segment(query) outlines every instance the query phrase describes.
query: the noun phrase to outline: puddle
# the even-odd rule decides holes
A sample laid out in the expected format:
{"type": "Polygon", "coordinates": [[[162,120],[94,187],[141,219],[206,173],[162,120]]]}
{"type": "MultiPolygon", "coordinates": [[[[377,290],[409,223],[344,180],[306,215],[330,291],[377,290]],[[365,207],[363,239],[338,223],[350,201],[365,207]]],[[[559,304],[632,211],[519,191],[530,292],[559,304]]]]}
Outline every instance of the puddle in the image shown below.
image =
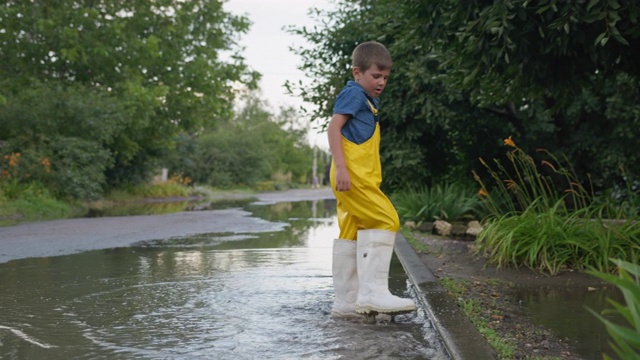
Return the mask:
{"type": "MultiPolygon", "coordinates": [[[[246,207],[257,216],[257,220],[290,224],[271,231],[225,232],[143,241],[129,247],[89,251],[71,255],[15,260],[0,264],[0,357],[4,359],[40,358],[55,359],[155,359],[159,358],[188,359],[206,358],[227,359],[275,358],[280,359],[448,359],[446,353],[431,323],[421,312],[396,317],[395,322],[364,323],[331,318],[329,314],[333,295],[331,272],[331,248],[333,239],[338,232],[335,215],[335,201],[280,203],[267,206],[246,207]]],[[[399,261],[394,258],[391,270],[390,289],[395,294],[407,296],[407,280],[399,261]]]]}
{"type": "Polygon", "coordinates": [[[256,200],[248,197],[239,199],[223,199],[202,201],[202,199],[196,199],[180,201],[155,201],[151,200],[119,204],[107,204],[95,205],[79,217],[88,218],[120,216],[152,215],[167,214],[184,211],[219,210],[233,208],[241,208],[256,200]]]}
{"type": "MultiPolygon", "coordinates": [[[[574,346],[584,360],[601,360],[603,351],[616,360],[613,352],[608,345],[609,337],[605,327],[600,321],[587,310],[587,307],[599,313],[604,309],[610,309],[611,305],[605,299],[610,298],[620,303],[625,303],[622,295],[618,289],[612,286],[593,289],[585,287],[561,287],[540,286],[533,288],[523,287],[517,291],[517,298],[522,304],[534,323],[542,325],[553,332],[557,337],[574,346]]],[[[620,316],[606,315],[610,320],[624,325],[624,323],[620,316]]]]}

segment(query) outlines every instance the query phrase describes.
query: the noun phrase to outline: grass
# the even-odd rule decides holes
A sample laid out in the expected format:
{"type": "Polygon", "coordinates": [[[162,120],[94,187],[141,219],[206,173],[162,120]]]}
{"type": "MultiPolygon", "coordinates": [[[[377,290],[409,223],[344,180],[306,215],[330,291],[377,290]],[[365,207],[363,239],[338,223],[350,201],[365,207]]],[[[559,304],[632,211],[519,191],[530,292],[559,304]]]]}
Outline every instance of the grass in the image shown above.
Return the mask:
{"type": "Polygon", "coordinates": [[[414,249],[419,252],[428,253],[430,252],[430,248],[425,244],[424,244],[418,240],[417,240],[413,234],[412,230],[404,227],[401,227],[400,231],[407,241],[412,247],[414,249]]]}
{"type": "Polygon", "coordinates": [[[181,197],[190,197],[193,193],[193,189],[183,184],[167,182],[168,183],[146,184],[135,185],[114,190],[107,195],[107,199],[113,201],[126,201],[138,198],[158,198],[181,197]]]}
{"type": "MultiPolygon", "coordinates": [[[[24,184],[14,181],[0,182],[0,226],[10,226],[23,222],[59,219],[81,216],[91,208],[101,209],[109,206],[115,202],[119,203],[134,202],[150,199],[185,198],[195,196],[206,198],[216,198],[223,197],[227,194],[234,194],[238,191],[216,191],[212,189],[189,186],[181,183],[171,182],[159,184],[145,184],[118,189],[113,191],[102,199],[95,201],[85,201],[66,199],[59,199],[51,195],[44,185],[35,182],[24,184]]],[[[153,209],[172,213],[171,207],[175,204],[167,204],[161,210],[159,205],[155,204],[153,209]]],[[[185,207],[180,204],[175,208],[180,209],[185,207]]]]}
{"type": "Polygon", "coordinates": [[[50,197],[39,197],[37,198],[20,199],[0,201],[0,226],[7,226],[14,225],[20,222],[49,220],[63,218],[68,218],[81,211],[81,207],[76,205],[66,203],[50,197]]]}
{"type": "Polygon", "coordinates": [[[590,267],[603,271],[611,271],[615,268],[608,258],[621,258],[629,260],[640,257],[640,247],[637,239],[640,238],[640,224],[631,221],[618,223],[606,221],[593,216],[589,208],[569,213],[560,209],[561,201],[556,206],[544,211],[536,211],[529,209],[519,214],[508,214],[487,223],[477,239],[478,251],[487,254],[489,262],[499,266],[525,266],[540,272],[556,275],[565,269],[583,270],[590,267]]]}
{"type": "Polygon", "coordinates": [[[485,310],[481,304],[476,300],[465,298],[466,294],[469,293],[470,282],[466,280],[457,280],[450,278],[441,278],[440,282],[443,286],[460,305],[465,315],[486,339],[496,352],[498,359],[512,359],[516,350],[516,344],[503,337],[490,327],[488,322],[485,318],[485,310]]]}
{"type": "Polygon", "coordinates": [[[501,266],[525,266],[543,273],[555,275],[566,269],[583,270],[590,267],[606,272],[615,270],[609,258],[618,258],[629,261],[640,258],[640,227],[638,217],[622,219],[627,221],[613,222],[605,220],[612,214],[622,216],[625,212],[611,210],[611,203],[603,204],[597,202],[576,177],[570,166],[564,165],[554,156],[546,150],[537,150],[547,157],[538,164],[509,138],[504,143],[513,148],[507,155],[509,166],[504,166],[496,160],[493,168],[483,161],[495,185],[489,188],[476,173],[475,178],[480,185],[480,194],[490,214],[484,221],[484,228],[477,238],[478,251],[487,255],[489,262],[501,266]]]}
{"type": "MultiPolygon", "coordinates": [[[[492,303],[488,304],[484,301],[475,300],[471,298],[472,288],[474,284],[468,280],[461,280],[443,277],[439,279],[441,284],[458,303],[461,309],[465,315],[483,336],[496,352],[496,359],[505,360],[514,359],[518,353],[522,355],[523,348],[519,349],[517,348],[522,345],[517,342],[515,334],[501,332],[492,326],[492,319],[494,315],[499,315],[494,308],[500,308],[499,305],[492,303]]],[[[559,360],[559,357],[530,355],[522,358],[528,360],[559,360]]],[[[487,286],[506,284],[499,280],[495,279],[487,279],[487,286]]],[[[541,329],[528,329],[530,335],[538,335],[541,329]]],[[[498,301],[492,298],[487,301],[493,302],[498,301]]]]}
{"type": "Polygon", "coordinates": [[[609,300],[613,308],[612,312],[622,315],[627,321],[627,326],[613,323],[603,316],[592,311],[605,325],[609,333],[611,346],[620,358],[640,360],[640,265],[640,244],[639,199],[635,189],[629,187],[622,202],[596,198],[582,186],[569,166],[563,166],[549,151],[541,150],[550,159],[541,161],[540,166],[552,172],[546,173],[509,137],[504,144],[513,148],[507,155],[510,166],[506,166],[495,160],[495,169],[481,159],[494,182],[494,186],[488,187],[475,172],[474,177],[481,187],[479,193],[491,215],[485,221],[485,226],[477,239],[478,249],[488,255],[488,261],[501,266],[524,266],[554,275],[565,269],[585,270],[620,287],[627,305],[609,300]],[[565,181],[557,181],[558,175],[565,181]]]}
{"type": "Polygon", "coordinates": [[[43,185],[35,182],[24,184],[16,182],[5,182],[0,184],[0,226],[7,226],[14,225],[20,222],[46,220],[69,217],[82,211],[82,207],[77,203],[64,201],[54,198],[43,185]]]}

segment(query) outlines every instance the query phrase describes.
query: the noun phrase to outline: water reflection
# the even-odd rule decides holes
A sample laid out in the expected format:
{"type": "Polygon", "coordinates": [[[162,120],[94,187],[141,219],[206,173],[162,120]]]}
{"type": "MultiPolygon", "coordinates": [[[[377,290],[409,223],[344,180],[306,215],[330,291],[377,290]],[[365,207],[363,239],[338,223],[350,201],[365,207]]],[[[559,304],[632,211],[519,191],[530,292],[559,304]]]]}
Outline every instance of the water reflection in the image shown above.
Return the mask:
{"type": "MultiPolygon", "coordinates": [[[[214,233],[185,238],[160,239],[137,244],[132,247],[87,252],[74,255],[11,261],[0,265],[0,354],[2,358],[93,359],[169,358],[238,359],[272,358],[277,359],[367,359],[371,358],[446,359],[445,353],[430,324],[421,313],[398,317],[396,323],[370,324],[333,319],[328,315],[332,300],[331,263],[331,244],[337,230],[334,208],[335,203],[320,201],[250,207],[260,218],[291,224],[281,231],[258,233],[214,233]]],[[[392,292],[399,294],[406,291],[406,280],[398,261],[392,266],[392,292]]]]}
{"type": "Polygon", "coordinates": [[[232,208],[239,208],[247,205],[256,200],[250,197],[245,198],[205,200],[201,199],[192,199],[179,201],[163,200],[154,201],[147,199],[138,202],[116,203],[96,203],[89,207],[86,213],[79,216],[83,217],[100,217],[121,216],[152,215],[167,214],[184,211],[218,210],[232,208]]]}
{"type": "MultiPolygon", "coordinates": [[[[585,360],[601,360],[603,352],[616,359],[608,344],[610,340],[604,324],[589,312],[587,307],[599,313],[602,309],[611,308],[607,301],[607,297],[621,303],[625,303],[621,293],[616,287],[589,288],[585,286],[571,286],[563,287],[539,286],[534,288],[523,287],[518,290],[517,298],[524,306],[534,323],[542,325],[552,331],[557,337],[570,343],[585,360]]],[[[617,323],[624,324],[623,318],[610,314],[604,316],[617,323]]]]}

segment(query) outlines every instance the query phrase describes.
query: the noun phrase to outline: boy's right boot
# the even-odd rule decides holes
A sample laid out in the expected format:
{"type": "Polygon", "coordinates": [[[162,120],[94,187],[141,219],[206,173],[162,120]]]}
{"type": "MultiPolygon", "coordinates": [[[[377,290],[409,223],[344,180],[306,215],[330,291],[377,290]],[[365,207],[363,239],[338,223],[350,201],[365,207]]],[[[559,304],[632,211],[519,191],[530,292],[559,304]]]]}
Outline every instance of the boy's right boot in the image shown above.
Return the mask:
{"type": "Polygon", "coordinates": [[[391,231],[375,229],[371,230],[359,230],[357,236],[357,255],[358,293],[356,304],[356,312],[366,314],[373,312],[390,314],[408,312],[416,310],[416,305],[412,299],[398,297],[390,293],[388,286],[388,280],[390,264],[394,248],[396,233],[391,231]]]}
{"type": "Polygon", "coordinates": [[[333,282],[335,295],[334,302],[331,311],[331,315],[335,317],[359,317],[360,315],[356,312],[355,305],[358,288],[358,282],[356,256],[356,241],[340,239],[335,239],[333,245],[332,268],[333,282]]]}

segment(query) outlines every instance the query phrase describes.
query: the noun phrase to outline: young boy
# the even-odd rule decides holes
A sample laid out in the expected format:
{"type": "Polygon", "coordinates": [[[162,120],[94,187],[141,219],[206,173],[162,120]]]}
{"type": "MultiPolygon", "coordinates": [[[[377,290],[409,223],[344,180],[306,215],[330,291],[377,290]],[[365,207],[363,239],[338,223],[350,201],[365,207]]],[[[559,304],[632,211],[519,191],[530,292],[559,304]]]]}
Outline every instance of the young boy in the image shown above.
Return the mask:
{"type": "Polygon", "coordinates": [[[332,269],[335,295],[334,304],[331,311],[332,315],[340,317],[350,317],[358,314],[381,313],[391,314],[416,310],[414,300],[393,296],[388,289],[388,274],[396,236],[399,226],[399,219],[396,211],[390,201],[380,189],[382,179],[379,153],[380,133],[377,115],[380,94],[384,89],[391,70],[392,62],[390,54],[381,43],[370,41],[357,46],[352,55],[352,73],[354,80],[349,81],[339,94],[335,102],[333,114],[328,127],[329,144],[333,159],[330,174],[331,185],[337,201],[337,212],[340,231],[339,238],[334,240],[332,269]]]}

